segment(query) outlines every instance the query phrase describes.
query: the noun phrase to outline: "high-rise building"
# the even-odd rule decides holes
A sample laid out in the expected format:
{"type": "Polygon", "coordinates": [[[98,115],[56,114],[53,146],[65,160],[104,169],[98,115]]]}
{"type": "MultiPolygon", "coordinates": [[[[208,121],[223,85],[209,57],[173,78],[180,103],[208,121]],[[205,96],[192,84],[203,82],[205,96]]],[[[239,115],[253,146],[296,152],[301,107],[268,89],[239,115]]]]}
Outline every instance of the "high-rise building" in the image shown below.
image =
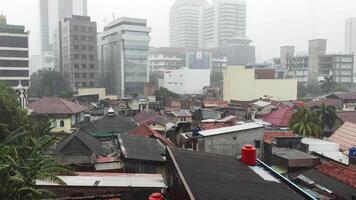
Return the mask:
{"type": "MultiPolygon", "coordinates": [[[[347,54],[351,54],[356,55],[356,17],[352,18],[346,19],[345,32],[345,53],[347,54]]],[[[354,62],[354,76],[356,76],[356,62],[354,62]]],[[[353,80],[356,82],[356,79],[353,80]]]]}
{"type": "Polygon", "coordinates": [[[316,85],[318,84],[319,68],[319,56],[327,54],[326,53],[326,39],[315,39],[309,41],[309,58],[308,77],[308,84],[311,85],[316,85]]]}
{"type": "Polygon", "coordinates": [[[40,36],[41,46],[42,66],[48,68],[53,68],[53,45],[54,39],[53,41],[54,32],[57,28],[58,22],[65,18],[69,18],[73,15],[82,15],[87,16],[87,0],[39,0],[40,22],[40,36]]]}
{"type": "Polygon", "coordinates": [[[234,35],[239,34],[246,35],[246,0],[215,0],[210,4],[206,5],[202,7],[201,15],[200,48],[216,48],[228,44],[228,42],[234,35]]]}
{"type": "Polygon", "coordinates": [[[75,90],[82,87],[86,88],[88,87],[92,88],[97,86],[97,51],[96,22],[91,22],[90,17],[73,15],[71,18],[65,18],[63,22],[58,22],[58,28],[56,32],[54,40],[55,70],[61,72],[69,81],[71,88],[75,90]]]}
{"type": "Polygon", "coordinates": [[[9,86],[14,87],[18,86],[20,82],[23,87],[27,89],[30,84],[29,70],[28,43],[28,32],[25,32],[25,27],[20,25],[11,25],[7,24],[5,16],[1,15],[0,18],[0,81],[8,84],[9,86]]]}
{"type": "Polygon", "coordinates": [[[147,25],[147,20],[143,19],[122,17],[122,18],[117,19],[110,23],[105,27],[103,32],[98,35],[98,51],[100,67],[100,86],[107,88],[107,93],[121,97],[136,96],[144,95],[144,85],[148,80],[148,55],[150,38],[149,34],[151,30],[147,25]]]}
{"type": "Polygon", "coordinates": [[[201,7],[206,4],[207,4],[207,0],[176,0],[170,10],[169,23],[169,39],[170,47],[186,47],[199,48],[199,36],[201,31],[200,26],[201,21],[200,19],[201,11],[201,7]]]}

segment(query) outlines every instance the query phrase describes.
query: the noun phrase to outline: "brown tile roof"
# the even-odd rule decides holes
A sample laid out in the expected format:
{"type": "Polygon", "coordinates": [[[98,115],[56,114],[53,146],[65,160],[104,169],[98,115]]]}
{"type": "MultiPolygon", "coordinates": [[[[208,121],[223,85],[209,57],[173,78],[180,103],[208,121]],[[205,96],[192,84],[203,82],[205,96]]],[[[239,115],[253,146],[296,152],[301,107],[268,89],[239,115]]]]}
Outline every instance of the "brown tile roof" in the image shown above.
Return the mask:
{"type": "Polygon", "coordinates": [[[325,163],[316,167],[320,172],[326,175],[334,178],[346,184],[355,188],[356,188],[356,170],[351,169],[351,168],[340,165],[333,162],[329,162],[325,163]]]}
{"type": "Polygon", "coordinates": [[[356,124],[345,122],[342,126],[333,133],[329,138],[329,140],[338,144],[340,144],[340,150],[345,151],[347,151],[352,147],[356,146],[356,124]]]}
{"type": "Polygon", "coordinates": [[[265,132],[264,133],[264,142],[270,144],[271,144],[273,139],[276,137],[294,137],[294,136],[293,132],[289,131],[267,131],[265,132]]]}
{"type": "Polygon", "coordinates": [[[271,124],[274,126],[279,127],[288,127],[289,121],[291,118],[294,112],[294,108],[292,107],[281,107],[277,110],[262,116],[261,117],[262,120],[271,124]]]}
{"type": "Polygon", "coordinates": [[[305,104],[305,106],[310,108],[315,107],[319,107],[323,104],[325,104],[327,106],[333,106],[337,109],[342,109],[342,100],[340,99],[330,99],[324,98],[326,99],[321,99],[314,101],[309,102],[305,104]]]}
{"type": "Polygon", "coordinates": [[[42,98],[29,104],[28,107],[29,109],[33,110],[34,113],[41,114],[73,114],[77,113],[82,112],[88,109],[88,108],[79,104],[69,101],[63,99],[58,97],[44,97],[42,98]]]}
{"type": "Polygon", "coordinates": [[[171,141],[164,136],[152,129],[148,126],[146,124],[142,124],[134,129],[133,129],[128,132],[129,135],[137,135],[149,137],[153,137],[158,139],[164,144],[168,146],[173,147],[175,146],[171,141]]]}
{"type": "Polygon", "coordinates": [[[159,114],[152,110],[143,110],[132,118],[134,119],[134,120],[140,124],[150,121],[155,117],[159,115],[159,114]]]}
{"type": "Polygon", "coordinates": [[[356,124],[356,111],[340,111],[342,112],[338,112],[336,113],[338,118],[343,122],[348,122],[356,124]]]}
{"type": "Polygon", "coordinates": [[[209,99],[211,100],[204,100],[203,102],[203,106],[207,108],[208,107],[227,107],[229,106],[227,101],[214,99],[209,99]]]}

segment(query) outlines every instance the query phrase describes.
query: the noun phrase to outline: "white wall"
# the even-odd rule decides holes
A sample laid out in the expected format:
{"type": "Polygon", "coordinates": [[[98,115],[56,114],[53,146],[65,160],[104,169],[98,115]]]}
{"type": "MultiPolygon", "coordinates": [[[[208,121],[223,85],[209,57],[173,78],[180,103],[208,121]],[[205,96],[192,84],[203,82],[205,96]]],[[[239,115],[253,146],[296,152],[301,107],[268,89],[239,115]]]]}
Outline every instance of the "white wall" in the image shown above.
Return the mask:
{"type": "Polygon", "coordinates": [[[208,69],[194,69],[182,68],[184,69],[172,70],[166,70],[164,74],[164,87],[171,91],[175,92],[179,94],[203,94],[203,87],[205,86],[209,86],[210,84],[210,70],[208,69]]]}

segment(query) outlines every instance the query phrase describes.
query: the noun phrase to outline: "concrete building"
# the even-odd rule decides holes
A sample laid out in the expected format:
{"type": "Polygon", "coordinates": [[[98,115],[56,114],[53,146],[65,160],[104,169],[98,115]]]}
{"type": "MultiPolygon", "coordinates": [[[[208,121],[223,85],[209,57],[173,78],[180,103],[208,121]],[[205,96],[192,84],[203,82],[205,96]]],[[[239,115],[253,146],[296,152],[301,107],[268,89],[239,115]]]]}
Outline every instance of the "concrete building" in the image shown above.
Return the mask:
{"type": "Polygon", "coordinates": [[[150,38],[149,34],[151,30],[147,25],[147,20],[143,19],[122,17],[122,18],[117,19],[110,23],[105,27],[103,32],[98,35],[98,51],[100,67],[100,85],[106,88],[108,94],[117,95],[120,97],[135,96],[140,96],[144,94],[144,85],[148,80],[148,55],[150,38]]]}
{"type": "Polygon", "coordinates": [[[319,66],[318,62],[319,56],[327,54],[326,53],[326,40],[324,39],[317,39],[313,40],[310,40],[309,43],[309,58],[308,77],[308,84],[310,85],[314,85],[318,84],[319,66]]]}
{"type": "Polygon", "coordinates": [[[53,51],[54,33],[57,28],[59,22],[65,18],[69,18],[73,15],[82,15],[87,16],[87,0],[39,0],[40,24],[40,37],[41,49],[42,63],[43,67],[49,68],[47,67],[53,68],[54,57],[53,56],[53,51]]]}
{"type": "Polygon", "coordinates": [[[280,49],[280,62],[281,68],[287,68],[288,60],[293,57],[294,57],[295,53],[295,46],[282,46],[280,49]]]}
{"type": "Polygon", "coordinates": [[[342,84],[348,87],[352,87],[354,80],[353,80],[354,55],[338,54],[330,54],[326,55],[322,55],[318,57],[319,63],[318,61],[319,67],[319,80],[321,80],[326,76],[331,76],[336,83],[342,84]]]}
{"type": "Polygon", "coordinates": [[[210,4],[204,5],[201,9],[201,16],[200,47],[205,49],[216,48],[228,44],[229,40],[237,33],[242,33],[240,34],[245,35],[246,31],[246,0],[215,0],[210,4]]]}
{"type": "Polygon", "coordinates": [[[20,25],[13,25],[7,24],[5,16],[1,15],[0,18],[0,81],[3,82],[12,87],[18,86],[20,81],[23,87],[27,89],[30,85],[29,69],[28,42],[29,33],[25,31],[25,27],[20,25]]]}
{"type": "Polygon", "coordinates": [[[179,94],[203,94],[203,88],[210,85],[210,70],[208,69],[195,69],[181,68],[183,69],[173,70],[167,70],[164,72],[164,76],[163,87],[169,89],[167,90],[173,91],[179,94]]]}
{"type": "Polygon", "coordinates": [[[297,100],[297,80],[269,79],[259,79],[255,74],[255,69],[246,69],[242,66],[228,66],[224,72],[224,90],[223,92],[224,100],[228,101],[233,100],[248,101],[267,97],[278,101],[287,100],[297,100]]]}
{"type": "MultiPolygon", "coordinates": [[[[356,17],[352,18],[346,19],[345,28],[345,53],[347,54],[351,54],[355,55],[356,53],[356,17]]],[[[354,63],[354,76],[356,76],[356,63],[354,63]]],[[[356,82],[355,78],[354,81],[355,82],[356,82]]]]}
{"type": "Polygon", "coordinates": [[[58,22],[58,28],[56,32],[54,54],[55,52],[55,70],[61,72],[68,80],[72,89],[76,90],[81,87],[88,87],[92,88],[97,86],[97,59],[96,22],[91,21],[90,17],[73,15],[72,18],[65,18],[63,22],[58,22]]]}
{"type": "Polygon", "coordinates": [[[201,7],[207,4],[207,0],[176,0],[172,7],[170,8],[169,19],[169,47],[190,47],[197,48],[199,47],[200,23],[200,17],[201,7]]]}

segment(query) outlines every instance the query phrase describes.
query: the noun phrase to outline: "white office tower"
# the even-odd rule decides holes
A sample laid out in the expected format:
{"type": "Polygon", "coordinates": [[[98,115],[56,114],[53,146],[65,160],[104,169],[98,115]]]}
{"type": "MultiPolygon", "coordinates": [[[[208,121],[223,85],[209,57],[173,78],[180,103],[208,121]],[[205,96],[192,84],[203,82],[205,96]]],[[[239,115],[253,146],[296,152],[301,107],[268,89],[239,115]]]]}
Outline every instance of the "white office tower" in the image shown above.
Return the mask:
{"type": "MultiPolygon", "coordinates": [[[[345,33],[345,53],[347,54],[351,54],[355,55],[356,53],[356,17],[352,18],[346,19],[345,33]]],[[[354,72],[354,76],[355,78],[356,76],[356,62],[354,62],[354,66],[353,68],[354,72]]],[[[356,79],[354,78],[354,82],[356,82],[356,79]]],[[[355,56],[354,59],[355,61],[355,56]]]]}
{"type": "Polygon", "coordinates": [[[235,34],[240,34],[245,35],[246,31],[246,0],[215,0],[210,4],[202,7],[201,14],[200,47],[207,49],[212,48],[216,48],[227,44],[227,41],[231,39],[235,34]]]}
{"type": "Polygon", "coordinates": [[[207,0],[176,0],[170,10],[170,19],[169,17],[170,24],[169,31],[170,37],[169,39],[170,47],[188,47],[197,48],[199,47],[200,23],[200,17],[201,7],[207,4],[207,0]]]}

